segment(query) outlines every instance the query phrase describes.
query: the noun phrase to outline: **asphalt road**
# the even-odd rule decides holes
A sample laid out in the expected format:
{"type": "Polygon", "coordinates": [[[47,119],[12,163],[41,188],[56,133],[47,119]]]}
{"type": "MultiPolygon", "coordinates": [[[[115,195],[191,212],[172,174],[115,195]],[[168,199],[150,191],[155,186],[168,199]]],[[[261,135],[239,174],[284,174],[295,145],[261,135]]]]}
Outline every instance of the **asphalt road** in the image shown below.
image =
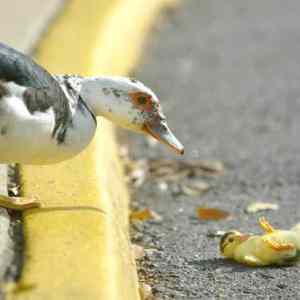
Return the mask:
{"type": "MultiPolygon", "coordinates": [[[[150,207],[163,217],[162,222],[147,222],[139,226],[133,240],[151,249],[142,263],[141,273],[153,286],[155,295],[160,299],[300,299],[300,267],[252,269],[224,261],[219,255],[217,238],[206,237],[209,231],[235,229],[247,232],[260,232],[256,219],[263,214],[248,215],[243,211],[252,200],[270,201],[279,205],[279,210],[262,213],[277,227],[288,228],[300,221],[300,121],[300,2],[289,0],[229,0],[225,1],[209,0],[186,0],[177,11],[165,14],[162,22],[158,24],[145,48],[145,55],[134,76],[145,82],[155,90],[160,97],[171,127],[186,147],[185,159],[217,159],[223,161],[226,167],[225,175],[209,181],[214,187],[202,197],[174,196],[171,188],[162,192],[154,182],[147,182],[133,195],[139,207],[150,207]],[[202,205],[222,208],[234,214],[234,219],[216,222],[200,222],[195,216],[195,208],[202,205]]],[[[150,147],[143,138],[130,134],[129,141],[131,155],[136,158],[177,158],[162,146],[150,147]]]]}

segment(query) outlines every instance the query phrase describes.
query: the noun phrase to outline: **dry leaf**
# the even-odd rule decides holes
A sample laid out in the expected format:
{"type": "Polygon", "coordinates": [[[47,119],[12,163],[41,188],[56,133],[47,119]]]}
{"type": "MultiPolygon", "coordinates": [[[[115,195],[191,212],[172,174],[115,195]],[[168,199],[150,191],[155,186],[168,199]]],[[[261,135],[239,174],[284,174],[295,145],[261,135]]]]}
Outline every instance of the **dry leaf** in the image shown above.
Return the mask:
{"type": "Polygon", "coordinates": [[[265,202],[254,202],[247,206],[247,208],[245,210],[246,213],[255,213],[260,211],[271,210],[278,210],[279,207],[278,204],[265,202]]]}
{"type": "Polygon", "coordinates": [[[144,283],[140,283],[140,289],[139,287],[141,300],[149,300],[153,299],[152,289],[150,285],[144,283]]]}
{"type": "Polygon", "coordinates": [[[129,154],[129,150],[128,145],[124,145],[126,144],[122,145],[121,145],[119,149],[119,154],[121,158],[128,158],[129,154]]]}
{"type": "Polygon", "coordinates": [[[151,219],[151,213],[150,209],[146,208],[145,209],[137,211],[132,211],[130,215],[130,219],[133,220],[145,221],[151,219]]]}
{"type": "Polygon", "coordinates": [[[178,165],[178,161],[176,160],[172,160],[156,159],[157,160],[152,159],[154,160],[149,160],[149,167],[153,170],[158,169],[156,168],[167,167],[173,168],[176,167],[178,165]]]}
{"type": "Polygon", "coordinates": [[[215,221],[225,219],[229,217],[231,215],[227,212],[216,208],[210,208],[200,207],[198,208],[197,209],[197,214],[199,219],[202,220],[210,220],[215,221]]]}
{"type": "Polygon", "coordinates": [[[139,160],[135,161],[129,160],[126,163],[126,168],[127,180],[132,186],[137,187],[141,186],[144,182],[145,181],[147,176],[148,176],[148,165],[146,160],[139,160]]]}
{"type": "Polygon", "coordinates": [[[135,211],[131,212],[130,216],[130,220],[146,221],[152,219],[156,221],[161,221],[162,219],[162,217],[152,210],[148,209],[150,208],[145,208],[145,209],[137,211],[135,211]]]}
{"type": "Polygon", "coordinates": [[[157,163],[153,164],[149,163],[149,173],[152,179],[156,180],[159,179],[164,179],[168,180],[168,178],[174,176],[174,174],[177,174],[179,170],[178,169],[175,162],[172,166],[168,161],[168,165],[163,162],[160,164],[156,162],[157,163]]]}
{"type": "Polygon", "coordinates": [[[162,216],[159,215],[159,214],[152,210],[150,210],[151,216],[151,218],[157,222],[161,222],[162,220],[162,216]]]}
{"type": "Polygon", "coordinates": [[[167,191],[169,186],[168,185],[166,182],[163,181],[158,183],[158,187],[161,192],[166,192],[167,191]]]}
{"type": "Polygon", "coordinates": [[[146,169],[144,170],[148,169],[148,161],[144,159],[139,159],[141,160],[128,160],[126,163],[126,167],[128,172],[131,172],[137,169],[146,169]]]}
{"type": "Polygon", "coordinates": [[[162,176],[162,179],[169,181],[177,182],[184,178],[189,176],[191,174],[191,170],[185,169],[177,171],[173,171],[168,174],[164,176],[162,176]]]}
{"type": "Polygon", "coordinates": [[[132,249],[133,255],[135,259],[140,259],[144,257],[145,256],[145,252],[144,247],[141,246],[136,244],[133,244],[131,245],[132,249]]]}
{"type": "Polygon", "coordinates": [[[220,230],[216,230],[218,231],[208,231],[206,235],[206,236],[212,238],[217,237],[221,237],[227,232],[220,230]]]}
{"type": "Polygon", "coordinates": [[[224,166],[224,164],[220,161],[212,161],[206,160],[208,161],[199,160],[201,161],[195,161],[191,163],[195,166],[203,170],[204,171],[211,173],[223,173],[225,169],[224,166]]]}
{"type": "Polygon", "coordinates": [[[194,181],[181,185],[181,190],[185,195],[192,196],[198,196],[208,191],[210,187],[209,184],[203,181],[194,181]]]}
{"type": "MultiPolygon", "coordinates": [[[[185,178],[190,178],[200,176],[215,176],[224,173],[224,164],[220,161],[214,161],[192,160],[171,160],[161,159],[153,160],[141,160],[133,161],[128,158],[124,160],[128,182],[134,186],[137,187],[143,184],[145,180],[150,179],[157,181],[158,180],[178,182],[185,178]]],[[[125,150],[123,152],[127,152],[125,150]]]]}
{"type": "Polygon", "coordinates": [[[138,187],[142,185],[145,181],[146,177],[146,173],[144,169],[135,169],[131,174],[130,178],[131,184],[132,182],[133,186],[138,187]]]}
{"type": "Polygon", "coordinates": [[[145,248],[145,253],[148,257],[151,256],[152,256],[156,253],[158,253],[158,250],[154,248],[147,248],[146,250],[145,248]]]}
{"type": "Polygon", "coordinates": [[[173,181],[177,181],[181,179],[190,175],[192,171],[191,167],[186,165],[184,162],[175,160],[150,160],[149,163],[149,172],[151,176],[154,180],[159,178],[164,180],[173,181]]]}

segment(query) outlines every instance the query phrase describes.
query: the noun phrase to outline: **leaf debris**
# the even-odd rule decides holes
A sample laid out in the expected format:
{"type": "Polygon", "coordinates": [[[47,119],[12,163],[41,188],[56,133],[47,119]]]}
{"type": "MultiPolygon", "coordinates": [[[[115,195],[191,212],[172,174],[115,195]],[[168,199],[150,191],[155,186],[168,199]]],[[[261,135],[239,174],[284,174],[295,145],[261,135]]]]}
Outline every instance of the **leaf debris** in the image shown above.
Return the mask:
{"type": "Polygon", "coordinates": [[[218,230],[216,231],[209,230],[206,235],[208,237],[213,238],[218,237],[222,237],[226,232],[222,230],[218,230]]]}
{"type": "Polygon", "coordinates": [[[181,190],[183,194],[190,196],[197,196],[202,194],[206,192],[210,189],[210,185],[207,183],[203,181],[192,181],[181,185],[181,190]]]}
{"type": "Polygon", "coordinates": [[[249,204],[245,210],[246,213],[256,213],[260,211],[273,210],[278,210],[279,208],[278,204],[274,203],[264,202],[251,202],[253,203],[249,204]]]}
{"type": "Polygon", "coordinates": [[[229,218],[231,216],[229,212],[216,208],[199,207],[198,209],[197,207],[197,213],[198,219],[208,221],[216,221],[229,218]]]}
{"type": "Polygon", "coordinates": [[[141,300],[151,300],[153,299],[153,295],[151,286],[145,283],[140,283],[140,287],[139,288],[141,300]]]}
{"type": "Polygon", "coordinates": [[[145,252],[144,247],[141,246],[136,244],[132,244],[131,247],[132,247],[132,251],[133,255],[136,260],[143,258],[145,256],[145,252]]]}
{"type": "MultiPolygon", "coordinates": [[[[218,176],[223,174],[225,169],[223,164],[221,161],[187,160],[178,160],[156,159],[152,159],[130,160],[127,156],[123,157],[128,182],[134,187],[139,187],[147,180],[151,180],[161,182],[169,182],[180,183],[184,179],[192,180],[200,176],[218,176]]],[[[192,183],[193,187],[184,187],[183,189],[187,191],[186,194],[199,194],[208,188],[206,183],[192,183]],[[199,190],[193,193],[189,190],[199,190]]]]}
{"type": "Polygon", "coordinates": [[[150,220],[154,220],[159,222],[162,221],[162,217],[158,214],[152,210],[148,208],[146,208],[142,210],[132,211],[130,214],[130,220],[145,221],[150,220]]]}

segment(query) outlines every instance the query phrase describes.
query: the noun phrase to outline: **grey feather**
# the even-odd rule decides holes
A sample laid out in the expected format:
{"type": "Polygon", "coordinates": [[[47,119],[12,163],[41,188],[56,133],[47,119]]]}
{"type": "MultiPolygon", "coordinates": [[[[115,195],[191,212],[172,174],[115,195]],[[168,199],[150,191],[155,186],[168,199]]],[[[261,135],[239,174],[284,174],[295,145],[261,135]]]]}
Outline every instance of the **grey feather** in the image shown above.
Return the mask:
{"type": "MultiPolygon", "coordinates": [[[[24,99],[28,109],[32,114],[36,111],[44,111],[51,107],[53,108],[55,116],[55,126],[51,135],[56,138],[59,143],[63,142],[67,128],[71,124],[72,118],[70,108],[68,103],[68,99],[61,88],[58,82],[44,69],[36,63],[29,57],[12,48],[0,43],[0,80],[9,82],[11,81],[17,84],[28,88],[24,94],[24,99]]],[[[4,90],[0,88],[0,93],[4,90]]]]}

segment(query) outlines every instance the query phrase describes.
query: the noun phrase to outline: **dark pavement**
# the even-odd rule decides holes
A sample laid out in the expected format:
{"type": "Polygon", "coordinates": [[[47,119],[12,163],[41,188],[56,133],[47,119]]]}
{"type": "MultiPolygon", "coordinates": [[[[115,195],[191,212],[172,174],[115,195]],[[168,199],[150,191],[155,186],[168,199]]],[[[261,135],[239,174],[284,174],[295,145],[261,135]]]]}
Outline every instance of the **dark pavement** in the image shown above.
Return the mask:
{"type": "MultiPolygon", "coordinates": [[[[209,0],[185,0],[178,10],[164,14],[163,23],[158,24],[145,48],[145,55],[134,75],[155,90],[160,97],[171,128],[186,147],[185,159],[215,159],[223,161],[226,167],[225,174],[214,179],[204,179],[213,186],[207,194],[197,197],[175,196],[171,189],[162,192],[154,182],[147,182],[133,194],[140,207],[149,207],[163,216],[162,222],[146,222],[138,226],[134,240],[149,250],[142,264],[141,275],[147,277],[158,299],[300,299],[300,267],[253,269],[227,262],[220,257],[218,249],[219,239],[206,237],[209,231],[235,229],[247,232],[260,232],[257,222],[258,216],[265,215],[275,227],[288,228],[300,221],[300,63],[300,2],[289,0],[229,0],[225,1],[209,0]],[[234,214],[233,219],[216,222],[200,222],[196,217],[195,208],[203,205],[221,208],[234,214]],[[279,210],[247,215],[243,211],[252,200],[270,201],[279,205],[279,210]]],[[[178,158],[162,146],[149,146],[142,137],[129,134],[130,154],[136,158],[178,158]]]]}

